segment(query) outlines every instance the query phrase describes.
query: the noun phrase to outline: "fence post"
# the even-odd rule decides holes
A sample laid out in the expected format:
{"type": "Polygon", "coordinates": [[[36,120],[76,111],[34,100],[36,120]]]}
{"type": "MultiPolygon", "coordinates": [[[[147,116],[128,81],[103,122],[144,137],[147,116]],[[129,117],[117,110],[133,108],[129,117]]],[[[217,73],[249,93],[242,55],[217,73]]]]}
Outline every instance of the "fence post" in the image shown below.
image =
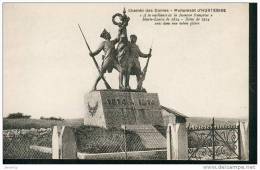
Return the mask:
{"type": "Polygon", "coordinates": [[[77,149],[76,140],[74,132],[72,128],[67,126],[63,126],[62,129],[60,137],[61,137],[61,159],[77,159],[77,149]]]}
{"type": "Polygon", "coordinates": [[[187,160],[188,158],[188,141],[187,132],[186,123],[180,123],[174,124],[170,123],[168,126],[167,131],[167,160],[187,160]]]}
{"type": "Polygon", "coordinates": [[[214,118],[213,116],[212,123],[212,153],[213,151],[212,155],[212,159],[215,160],[215,123],[214,118]]]}
{"type": "Polygon", "coordinates": [[[125,156],[126,161],[127,159],[127,138],[126,129],[126,125],[123,126],[124,132],[124,142],[125,156]]]}
{"type": "Polygon", "coordinates": [[[52,159],[60,159],[60,135],[61,128],[57,126],[55,126],[53,127],[52,140],[52,159]]]}
{"type": "Polygon", "coordinates": [[[172,127],[173,129],[172,124],[168,124],[167,130],[166,135],[167,133],[167,160],[172,160],[172,150],[173,152],[172,145],[172,127]]]}
{"type": "Polygon", "coordinates": [[[64,126],[62,128],[57,126],[55,126],[53,127],[52,144],[52,159],[77,159],[77,149],[75,135],[72,129],[72,128],[64,126]]]}
{"type": "Polygon", "coordinates": [[[245,160],[245,161],[249,160],[249,135],[248,122],[240,122],[239,128],[240,127],[238,130],[240,130],[240,139],[239,137],[240,143],[240,151],[241,155],[240,156],[241,160],[245,160]]]}

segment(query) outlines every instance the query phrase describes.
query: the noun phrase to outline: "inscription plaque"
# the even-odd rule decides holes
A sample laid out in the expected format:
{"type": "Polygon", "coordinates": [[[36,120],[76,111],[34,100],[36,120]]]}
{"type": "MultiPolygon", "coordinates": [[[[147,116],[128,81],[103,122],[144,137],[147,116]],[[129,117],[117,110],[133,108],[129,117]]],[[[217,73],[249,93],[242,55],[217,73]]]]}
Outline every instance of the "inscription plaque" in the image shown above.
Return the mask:
{"type": "Polygon", "coordinates": [[[105,91],[94,91],[90,92],[85,95],[85,101],[86,111],[84,119],[84,124],[87,125],[97,126],[106,128],[115,127],[121,127],[121,125],[129,124],[130,125],[142,125],[146,124],[155,125],[163,125],[163,121],[161,113],[159,99],[157,93],[130,92],[120,91],[109,91],[103,90],[105,91]],[[93,106],[97,106],[95,114],[92,114],[93,111],[89,109],[89,105],[93,106]]]}

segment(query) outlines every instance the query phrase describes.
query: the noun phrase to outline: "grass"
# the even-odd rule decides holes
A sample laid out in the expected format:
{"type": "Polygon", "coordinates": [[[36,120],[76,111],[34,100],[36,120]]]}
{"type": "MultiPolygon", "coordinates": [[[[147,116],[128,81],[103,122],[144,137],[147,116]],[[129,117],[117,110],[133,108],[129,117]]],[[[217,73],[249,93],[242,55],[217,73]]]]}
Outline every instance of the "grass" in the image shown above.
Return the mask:
{"type": "Polygon", "coordinates": [[[61,121],[57,120],[51,120],[33,119],[8,119],[4,118],[3,121],[3,128],[4,130],[9,129],[29,129],[33,128],[37,129],[42,128],[50,128],[56,125],[61,126],[66,126],[77,127],[83,125],[83,119],[66,119],[61,121]]]}
{"type": "MultiPolygon", "coordinates": [[[[31,119],[8,119],[4,118],[3,121],[3,128],[4,130],[9,129],[18,129],[43,128],[50,128],[56,125],[61,126],[65,126],[78,127],[83,125],[83,119],[66,119],[62,121],[54,120],[31,119]]],[[[187,118],[187,125],[210,125],[212,122],[212,118],[198,117],[190,117],[192,118],[187,118]]],[[[215,120],[215,124],[219,125],[222,124],[234,124],[240,120],[240,121],[244,121],[247,119],[231,118],[216,118],[215,120]]]]}

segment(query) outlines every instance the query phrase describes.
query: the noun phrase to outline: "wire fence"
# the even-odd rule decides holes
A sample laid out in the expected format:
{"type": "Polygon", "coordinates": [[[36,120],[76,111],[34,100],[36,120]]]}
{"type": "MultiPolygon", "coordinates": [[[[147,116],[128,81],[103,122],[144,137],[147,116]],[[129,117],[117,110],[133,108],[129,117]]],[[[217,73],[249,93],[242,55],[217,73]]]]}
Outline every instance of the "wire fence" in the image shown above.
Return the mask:
{"type": "MultiPolygon", "coordinates": [[[[147,160],[166,159],[166,127],[157,127],[143,128],[145,127],[130,129],[125,128],[111,129],[106,129],[97,127],[85,126],[81,126],[74,129],[77,145],[77,152],[87,155],[87,159],[124,159],[137,160],[135,159],[147,160]]],[[[35,150],[30,147],[33,145],[50,148],[52,147],[52,128],[46,128],[36,129],[32,128],[33,129],[21,129],[3,130],[3,159],[52,159],[51,153],[46,153],[35,150]]]]}
{"type": "Polygon", "coordinates": [[[51,159],[51,153],[46,153],[40,152],[30,149],[31,144],[32,145],[36,145],[48,147],[52,147],[51,146],[52,128],[43,128],[39,129],[20,129],[4,130],[3,133],[3,158],[6,159],[51,159]]]}
{"type": "Polygon", "coordinates": [[[104,129],[96,127],[78,127],[75,132],[77,142],[78,152],[85,155],[85,159],[132,159],[166,159],[166,138],[159,132],[164,130],[166,135],[166,127],[156,127],[145,128],[143,127],[131,129],[127,129],[127,127],[120,129],[104,129]]]}
{"type": "MultiPolygon", "coordinates": [[[[84,126],[74,128],[76,138],[78,158],[81,159],[92,159],[99,160],[99,159],[112,160],[167,160],[166,139],[167,127],[159,126],[127,126],[122,128],[106,129],[98,127],[84,126]]],[[[187,130],[188,134],[188,143],[189,159],[196,160],[211,160],[213,155],[215,155],[215,159],[230,159],[236,156],[239,160],[240,154],[239,133],[237,125],[229,125],[227,126],[208,126],[196,127],[188,126],[187,130]],[[214,143],[210,132],[212,131],[212,127],[214,127],[214,143]],[[213,153],[213,146],[215,146],[215,149],[213,153]]],[[[45,153],[30,148],[30,146],[35,145],[50,148],[52,147],[52,128],[47,128],[35,129],[21,129],[3,130],[3,159],[51,159],[52,157],[51,153],[45,153]]]]}

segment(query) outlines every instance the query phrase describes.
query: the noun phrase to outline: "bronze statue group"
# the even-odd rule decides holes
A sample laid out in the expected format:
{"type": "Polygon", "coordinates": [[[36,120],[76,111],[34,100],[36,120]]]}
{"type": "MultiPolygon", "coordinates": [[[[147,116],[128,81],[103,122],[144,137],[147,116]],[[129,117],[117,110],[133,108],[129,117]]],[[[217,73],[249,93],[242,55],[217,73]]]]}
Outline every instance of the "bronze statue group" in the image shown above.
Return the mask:
{"type": "MultiPolygon", "coordinates": [[[[148,63],[151,56],[151,48],[148,54],[142,53],[136,43],[137,39],[137,35],[130,35],[130,43],[128,40],[127,33],[127,29],[128,23],[130,19],[126,14],[125,10],[124,8],[123,15],[119,13],[113,15],[112,19],[113,23],[119,27],[118,37],[112,40],[111,41],[111,36],[109,32],[105,29],[103,31],[100,36],[104,40],[95,51],[92,52],[89,47],[86,40],[85,41],[89,49],[89,54],[93,59],[99,71],[99,75],[96,80],[92,90],[96,90],[98,82],[102,79],[105,83],[107,89],[111,89],[111,88],[104,78],[104,75],[106,72],[111,73],[114,68],[119,72],[119,90],[130,90],[129,80],[131,75],[135,75],[137,79],[137,86],[136,91],[146,91],[142,86],[145,76],[147,69],[148,63]],[[100,53],[102,50],[105,53],[102,57],[102,65],[100,70],[94,57],[100,53]],[[148,58],[146,65],[142,72],[138,57],[148,58]],[[119,17],[120,22],[116,22],[116,17],[119,17]]],[[[82,34],[84,38],[85,38],[83,32],[82,34]]],[[[82,31],[80,27],[81,33],[82,31]]]]}

